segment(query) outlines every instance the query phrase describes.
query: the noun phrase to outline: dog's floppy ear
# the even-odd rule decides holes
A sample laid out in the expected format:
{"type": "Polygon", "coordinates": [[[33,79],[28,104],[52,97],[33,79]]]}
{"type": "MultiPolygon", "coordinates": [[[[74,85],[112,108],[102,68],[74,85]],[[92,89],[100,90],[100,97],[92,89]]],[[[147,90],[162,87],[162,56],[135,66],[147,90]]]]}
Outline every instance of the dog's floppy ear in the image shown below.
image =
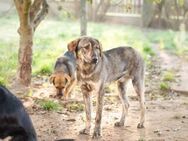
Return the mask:
{"type": "Polygon", "coordinates": [[[75,40],[74,40],[69,43],[68,43],[67,47],[69,51],[74,52],[76,51],[76,47],[77,47],[80,40],[79,38],[75,40]]]}
{"type": "Polygon", "coordinates": [[[50,80],[50,84],[52,84],[53,83],[54,85],[54,80],[56,76],[54,75],[56,74],[52,74],[50,77],[49,82],[50,80]]]}
{"type": "Polygon", "coordinates": [[[96,39],[95,39],[99,45],[100,55],[101,57],[102,55],[102,44],[96,39]]]}

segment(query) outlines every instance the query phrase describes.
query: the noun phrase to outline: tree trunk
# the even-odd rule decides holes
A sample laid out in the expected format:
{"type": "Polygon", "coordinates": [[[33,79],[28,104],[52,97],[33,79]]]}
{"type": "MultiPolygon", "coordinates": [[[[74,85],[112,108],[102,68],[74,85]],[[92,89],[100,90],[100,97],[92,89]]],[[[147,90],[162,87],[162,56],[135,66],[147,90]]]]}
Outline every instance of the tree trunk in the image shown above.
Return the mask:
{"type": "Polygon", "coordinates": [[[96,8],[97,10],[97,1],[95,0],[92,2],[92,21],[96,21],[97,12],[96,8]]]}
{"type": "Polygon", "coordinates": [[[111,5],[110,0],[102,0],[101,3],[102,4],[99,4],[98,10],[96,9],[98,12],[100,8],[100,12],[98,16],[97,14],[97,21],[103,21],[105,16],[107,12],[110,7],[110,3],[111,5]]]}
{"type": "Polygon", "coordinates": [[[80,13],[78,12],[80,9],[80,2],[78,0],[74,0],[74,14],[75,18],[79,18],[80,17],[80,13]]]}
{"type": "Polygon", "coordinates": [[[152,2],[147,0],[143,0],[142,15],[142,26],[145,27],[149,27],[149,26],[152,22],[154,14],[154,8],[152,2]]]}
{"type": "Polygon", "coordinates": [[[32,66],[32,54],[33,38],[33,32],[31,27],[29,27],[25,29],[20,29],[20,46],[18,56],[19,65],[18,68],[18,78],[19,82],[22,82],[20,83],[26,85],[24,86],[29,86],[29,85],[31,81],[31,77],[32,69],[31,64],[32,66]]]}
{"type": "Polygon", "coordinates": [[[17,77],[18,83],[23,85],[24,86],[29,86],[31,82],[32,66],[32,51],[33,41],[34,31],[35,31],[37,27],[47,14],[48,12],[48,5],[46,1],[47,0],[14,0],[15,5],[19,16],[20,24],[20,28],[19,26],[18,32],[20,36],[20,44],[18,56],[18,71],[17,77]]]}
{"type": "Polygon", "coordinates": [[[80,7],[81,5],[80,9],[81,7],[80,16],[80,22],[81,34],[80,32],[81,36],[86,35],[87,35],[87,25],[86,10],[86,0],[80,0],[80,7]]]}

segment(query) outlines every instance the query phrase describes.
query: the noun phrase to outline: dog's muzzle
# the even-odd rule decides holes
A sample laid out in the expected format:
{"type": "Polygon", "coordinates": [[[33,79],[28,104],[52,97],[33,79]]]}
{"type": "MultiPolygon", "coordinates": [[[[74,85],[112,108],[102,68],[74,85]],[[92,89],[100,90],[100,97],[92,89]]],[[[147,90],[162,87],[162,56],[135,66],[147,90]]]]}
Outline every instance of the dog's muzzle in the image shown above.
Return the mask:
{"type": "Polygon", "coordinates": [[[63,96],[63,89],[61,88],[56,88],[57,90],[57,95],[58,95],[61,96],[59,95],[63,96]]]}
{"type": "Polygon", "coordinates": [[[98,58],[93,58],[92,61],[93,64],[97,64],[98,62],[98,58]]]}

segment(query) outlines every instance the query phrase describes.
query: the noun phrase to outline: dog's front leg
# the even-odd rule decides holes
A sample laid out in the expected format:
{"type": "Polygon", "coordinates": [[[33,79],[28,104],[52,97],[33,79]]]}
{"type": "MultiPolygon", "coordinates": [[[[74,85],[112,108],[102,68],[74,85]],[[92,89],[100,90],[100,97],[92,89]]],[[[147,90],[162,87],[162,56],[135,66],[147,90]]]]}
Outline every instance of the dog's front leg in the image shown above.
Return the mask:
{"type": "Polygon", "coordinates": [[[76,79],[72,79],[70,82],[70,84],[69,82],[64,90],[63,99],[66,100],[67,100],[68,97],[73,89],[77,82],[76,83],[76,79]]]}
{"type": "Polygon", "coordinates": [[[96,106],[97,104],[96,111],[95,123],[94,132],[92,138],[96,138],[101,136],[101,122],[102,116],[103,104],[104,90],[103,86],[101,86],[97,94],[97,97],[96,106]]]}
{"type": "Polygon", "coordinates": [[[86,118],[86,125],[84,129],[80,131],[80,134],[85,134],[89,135],[90,134],[91,122],[91,107],[92,109],[91,105],[92,107],[91,103],[91,99],[90,94],[91,90],[89,89],[88,88],[87,83],[86,85],[82,85],[81,88],[83,95],[84,102],[85,106],[86,118]]]}

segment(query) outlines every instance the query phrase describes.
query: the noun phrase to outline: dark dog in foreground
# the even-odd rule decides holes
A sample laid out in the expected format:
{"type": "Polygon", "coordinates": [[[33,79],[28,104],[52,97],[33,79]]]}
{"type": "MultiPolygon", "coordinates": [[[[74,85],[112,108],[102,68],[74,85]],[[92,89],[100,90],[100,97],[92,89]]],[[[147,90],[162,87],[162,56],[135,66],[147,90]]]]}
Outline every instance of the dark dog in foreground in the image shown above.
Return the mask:
{"type": "Polygon", "coordinates": [[[71,92],[76,83],[76,62],[74,54],[70,52],[66,52],[63,56],[58,58],[55,64],[54,71],[50,78],[50,82],[56,87],[56,93],[57,97],[62,97],[62,95],[64,99],[67,99],[68,96],[71,92]]]}
{"type": "Polygon", "coordinates": [[[86,127],[79,132],[82,134],[89,134],[91,125],[91,99],[90,97],[92,92],[95,92],[97,98],[97,102],[95,124],[94,130],[93,137],[94,138],[101,136],[101,119],[102,115],[103,103],[104,89],[105,83],[109,83],[117,80],[117,84],[119,92],[119,97],[121,101],[122,105],[122,114],[119,122],[115,122],[115,126],[124,126],[125,119],[128,113],[129,104],[128,99],[126,95],[126,85],[129,80],[131,80],[135,90],[139,98],[141,113],[140,121],[137,127],[142,128],[144,127],[145,113],[145,108],[144,85],[144,62],[142,58],[133,48],[129,47],[120,47],[116,48],[103,52],[102,53],[101,45],[98,40],[91,37],[82,37],[72,41],[68,45],[68,50],[75,53],[77,66],[77,78],[79,83],[81,83],[81,88],[83,95],[85,104],[86,118],[86,127]]]}
{"type": "Polygon", "coordinates": [[[9,90],[2,86],[0,86],[0,139],[3,139],[7,137],[11,137],[11,141],[37,141],[37,138],[35,130],[32,124],[32,122],[29,116],[25,110],[22,103],[21,102],[17,97],[12,94],[9,90]]]}

